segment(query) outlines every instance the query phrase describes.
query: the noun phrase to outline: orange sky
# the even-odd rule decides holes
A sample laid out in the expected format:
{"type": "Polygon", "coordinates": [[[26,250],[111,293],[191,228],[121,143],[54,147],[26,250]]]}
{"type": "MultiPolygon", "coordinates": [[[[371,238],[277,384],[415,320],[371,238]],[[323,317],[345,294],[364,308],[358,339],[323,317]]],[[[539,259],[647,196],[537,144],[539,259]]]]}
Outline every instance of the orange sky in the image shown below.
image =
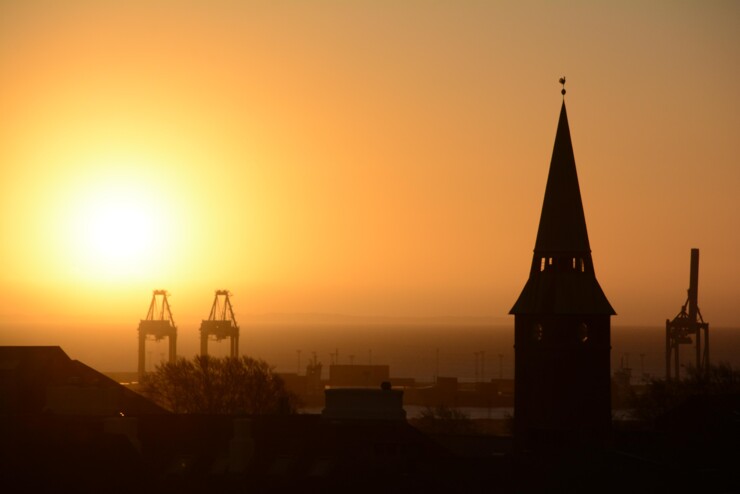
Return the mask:
{"type": "Polygon", "coordinates": [[[230,288],[238,317],[269,313],[334,313],[377,316],[470,316],[505,319],[528,275],[561,99],[557,79],[566,74],[569,118],[597,277],[618,314],[613,324],[660,324],[679,311],[687,293],[690,247],[701,248],[700,308],[713,326],[739,326],[740,276],[740,56],[740,6],[733,2],[370,2],[159,2],[25,1],[0,2],[0,326],[7,332],[16,322],[105,321],[135,325],[145,315],[152,288],[168,288],[177,322],[195,327],[208,313],[215,288],[230,288]]]}

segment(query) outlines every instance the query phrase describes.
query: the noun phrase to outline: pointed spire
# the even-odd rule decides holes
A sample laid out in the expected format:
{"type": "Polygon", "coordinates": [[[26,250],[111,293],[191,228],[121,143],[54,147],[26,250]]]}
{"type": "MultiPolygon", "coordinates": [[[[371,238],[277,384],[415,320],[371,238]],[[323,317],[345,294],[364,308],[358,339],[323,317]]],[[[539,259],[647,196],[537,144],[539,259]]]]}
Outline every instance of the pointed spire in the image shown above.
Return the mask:
{"type": "Polygon", "coordinates": [[[595,276],[568,122],[564,100],[560,114],[530,273],[530,276],[510,314],[591,315],[599,314],[610,315],[616,314],[601,289],[595,276]]]}
{"type": "Polygon", "coordinates": [[[578,180],[568,121],[564,100],[561,109],[543,204],[535,248],[535,252],[544,254],[565,253],[589,253],[590,248],[578,180]]]}

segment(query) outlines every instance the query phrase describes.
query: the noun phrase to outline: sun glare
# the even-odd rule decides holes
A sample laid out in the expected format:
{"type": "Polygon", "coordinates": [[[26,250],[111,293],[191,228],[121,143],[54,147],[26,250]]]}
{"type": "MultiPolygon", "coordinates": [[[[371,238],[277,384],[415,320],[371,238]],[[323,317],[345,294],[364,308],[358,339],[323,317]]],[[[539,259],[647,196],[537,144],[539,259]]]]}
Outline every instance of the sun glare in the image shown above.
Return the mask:
{"type": "Polygon", "coordinates": [[[118,197],[103,197],[90,201],[81,219],[82,242],[88,255],[96,258],[105,263],[130,263],[139,260],[146,256],[147,251],[154,248],[156,233],[152,216],[147,214],[147,208],[133,197],[118,196],[118,197]]]}
{"type": "Polygon", "coordinates": [[[69,201],[68,210],[63,213],[65,225],[63,235],[68,250],[67,261],[78,277],[99,281],[107,280],[116,282],[133,281],[163,273],[156,272],[167,266],[162,261],[171,250],[175,234],[171,217],[172,206],[165,202],[163,192],[130,177],[89,177],[88,181],[78,186],[69,201]]]}

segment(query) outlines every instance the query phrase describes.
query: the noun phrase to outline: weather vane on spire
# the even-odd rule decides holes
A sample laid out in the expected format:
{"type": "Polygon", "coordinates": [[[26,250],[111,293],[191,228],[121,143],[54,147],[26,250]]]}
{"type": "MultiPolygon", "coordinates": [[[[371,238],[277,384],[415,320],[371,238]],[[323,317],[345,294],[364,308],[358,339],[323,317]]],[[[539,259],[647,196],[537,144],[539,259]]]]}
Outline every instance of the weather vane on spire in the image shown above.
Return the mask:
{"type": "Polygon", "coordinates": [[[566,93],[565,86],[564,88],[566,81],[566,77],[564,76],[559,79],[559,83],[563,85],[563,89],[561,90],[561,94],[564,96],[566,93]]]}

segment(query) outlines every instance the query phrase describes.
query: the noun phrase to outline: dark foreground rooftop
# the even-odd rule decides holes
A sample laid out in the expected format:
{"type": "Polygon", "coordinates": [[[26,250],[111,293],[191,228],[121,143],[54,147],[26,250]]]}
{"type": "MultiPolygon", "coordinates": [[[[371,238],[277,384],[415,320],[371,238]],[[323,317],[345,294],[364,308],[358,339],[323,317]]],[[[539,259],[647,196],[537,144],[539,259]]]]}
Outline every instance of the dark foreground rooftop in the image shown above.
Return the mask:
{"type": "Polygon", "coordinates": [[[653,427],[618,425],[609,448],[586,450],[552,446],[535,451],[513,452],[510,438],[471,433],[425,433],[403,420],[334,418],[320,415],[248,416],[170,414],[78,362],[72,361],[57,347],[0,348],[0,488],[4,494],[16,492],[175,493],[254,492],[258,493],[481,492],[524,493],[532,492],[607,493],[701,492],[706,493],[740,492],[737,466],[740,462],[740,397],[733,395],[692,399],[660,419],[653,427]]]}

